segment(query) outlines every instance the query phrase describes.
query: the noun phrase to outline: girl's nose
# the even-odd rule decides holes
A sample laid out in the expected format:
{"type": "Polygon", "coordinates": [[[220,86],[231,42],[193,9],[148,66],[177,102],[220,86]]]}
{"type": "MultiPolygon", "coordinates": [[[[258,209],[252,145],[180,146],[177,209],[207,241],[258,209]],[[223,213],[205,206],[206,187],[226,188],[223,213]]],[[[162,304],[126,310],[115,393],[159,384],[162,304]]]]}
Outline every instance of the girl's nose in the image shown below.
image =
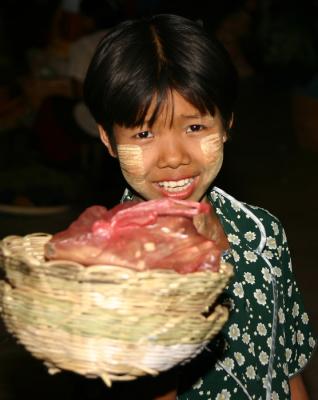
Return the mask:
{"type": "Polygon", "coordinates": [[[160,145],[158,161],[158,168],[171,168],[175,169],[182,165],[186,165],[190,163],[191,159],[189,152],[185,144],[179,139],[175,139],[172,137],[167,138],[168,134],[166,137],[162,138],[160,145]]]}

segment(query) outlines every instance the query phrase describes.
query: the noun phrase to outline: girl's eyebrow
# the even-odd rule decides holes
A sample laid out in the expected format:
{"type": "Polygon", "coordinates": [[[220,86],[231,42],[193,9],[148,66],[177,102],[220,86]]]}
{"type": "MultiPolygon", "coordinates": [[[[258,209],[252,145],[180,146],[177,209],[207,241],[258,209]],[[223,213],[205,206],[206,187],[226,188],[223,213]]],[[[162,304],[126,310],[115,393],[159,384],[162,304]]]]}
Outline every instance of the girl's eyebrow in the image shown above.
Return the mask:
{"type": "Polygon", "coordinates": [[[182,114],[181,113],[180,118],[187,119],[204,118],[206,118],[210,116],[207,114],[202,114],[198,113],[196,114],[190,114],[192,115],[182,114]]]}
{"type": "MultiPolygon", "coordinates": [[[[213,118],[210,114],[206,113],[206,114],[197,113],[195,114],[181,114],[176,118],[188,120],[193,119],[204,119],[213,118]]],[[[143,123],[140,125],[136,126],[136,128],[141,128],[146,127],[149,125],[150,117],[149,119],[145,119],[143,123]]]]}

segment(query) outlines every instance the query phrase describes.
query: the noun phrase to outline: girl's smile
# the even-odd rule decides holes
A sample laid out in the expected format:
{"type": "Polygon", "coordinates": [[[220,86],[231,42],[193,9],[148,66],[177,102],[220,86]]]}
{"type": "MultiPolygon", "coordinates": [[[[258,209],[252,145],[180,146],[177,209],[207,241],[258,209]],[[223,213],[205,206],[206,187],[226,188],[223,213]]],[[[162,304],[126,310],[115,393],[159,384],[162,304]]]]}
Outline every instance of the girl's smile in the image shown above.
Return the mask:
{"type": "Polygon", "coordinates": [[[196,185],[198,181],[198,177],[189,177],[176,180],[166,180],[155,183],[155,184],[161,192],[164,197],[170,197],[176,199],[182,200],[187,199],[191,196],[195,189],[196,185]]]}
{"type": "MultiPolygon", "coordinates": [[[[127,127],[115,125],[114,130],[115,145],[111,145],[107,133],[100,127],[101,138],[112,156],[118,157],[124,177],[141,198],[147,200],[164,197],[171,197],[176,199],[200,201],[220,170],[223,160],[223,145],[226,139],[226,134],[218,112],[213,116],[207,113],[203,115],[176,91],[172,91],[156,120],[151,127],[146,122],[140,127],[127,127]]],[[[155,106],[154,100],[145,120],[150,120],[155,106]]]]}

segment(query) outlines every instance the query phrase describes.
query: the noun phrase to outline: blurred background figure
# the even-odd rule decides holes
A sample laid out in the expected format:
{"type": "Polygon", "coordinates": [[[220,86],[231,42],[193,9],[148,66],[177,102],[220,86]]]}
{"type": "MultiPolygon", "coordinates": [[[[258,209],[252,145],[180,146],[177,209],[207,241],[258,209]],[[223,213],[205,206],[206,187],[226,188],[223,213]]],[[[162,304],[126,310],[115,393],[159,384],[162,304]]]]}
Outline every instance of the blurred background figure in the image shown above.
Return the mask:
{"type": "Polygon", "coordinates": [[[23,78],[23,87],[34,109],[34,120],[32,126],[42,158],[55,167],[80,171],[85,174],[89,173],[95,184],[98,185],[98,177],[102,168],[102,148],[97,137],[97,128],[82,100],[82,85],[89,62],[99,41],[106,33],[108,28],[117,23],[121,17],[119,8],[113,2],[94,0],[82,0],[78,1],[63,1],[53,15],[48,44],[42,49],[30,49],[28,56],[30,74],[23,78]]]}
{"type": "Polygon", "coordinates": [[[0,128],[3,132],[0,137],[1,150],[0,191],[0,203],[16,206],[56,205],[74,203],[89,202],[97,195],[104,192],[99,180],[101,170],[106,167],[111,181],[115,179],[110,158],[102,157],[102,147],[96,137],[96,129],[82,101],[81,87],[90,59],[99,40],[106,33],[108,28],[119,21],[121,17],[121,11],[115,2],[92,0],[46,2],[39,0],[30,1],[29,8],[21,4],[20,11],[25,12],[26,20],[21,20],[20,14],[14,12],[19,8],[16,2],[7,0],[3,6],[3,23],[0,27],[4,32],[0,62],[2,84],[0,88],[0,128]],[[42,11],[45,23],[37,23],[42,11]],[[17,25],[24,34],[17,37],[17,25]],[[35,33],[38,28],[40,40],[35,33]]]}

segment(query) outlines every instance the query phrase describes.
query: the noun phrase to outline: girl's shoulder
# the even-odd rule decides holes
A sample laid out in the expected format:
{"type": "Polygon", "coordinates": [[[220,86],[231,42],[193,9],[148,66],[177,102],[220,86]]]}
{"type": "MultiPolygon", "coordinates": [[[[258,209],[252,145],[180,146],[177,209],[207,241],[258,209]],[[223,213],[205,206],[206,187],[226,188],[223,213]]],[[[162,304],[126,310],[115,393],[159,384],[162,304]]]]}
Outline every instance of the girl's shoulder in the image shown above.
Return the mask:
{"type": "Polygon", "coordinates": [[[269,211],[267,209],[244,202],[237,199],[223,190],[215,186],[207,196],[216,209],[217,214],[226,221],[231,221],[232,227],[236,225],[240,228],[241,233],[245,231],[258,231],[263,236],[284,236],[284,229],[281,222],[278,217],[274,215],[269,211]]]}

